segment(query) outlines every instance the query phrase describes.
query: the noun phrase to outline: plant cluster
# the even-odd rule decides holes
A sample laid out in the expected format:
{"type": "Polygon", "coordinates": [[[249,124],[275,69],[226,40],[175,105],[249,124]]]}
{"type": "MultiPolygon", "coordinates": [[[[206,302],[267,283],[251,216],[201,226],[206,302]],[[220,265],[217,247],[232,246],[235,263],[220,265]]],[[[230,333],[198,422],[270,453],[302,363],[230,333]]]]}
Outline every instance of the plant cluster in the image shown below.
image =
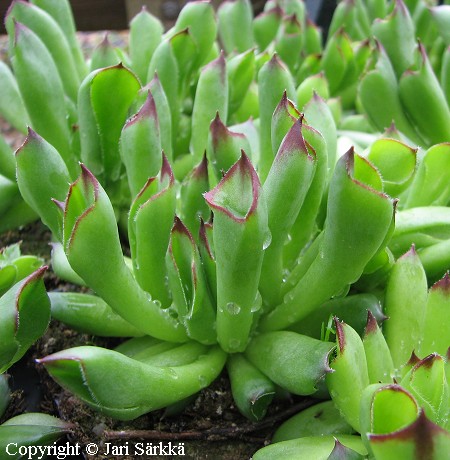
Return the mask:
{"type": "Polygon", "coordinates": [[[50,315],[75,329],[95,335],[128,338],[114,349],[86,346],[64,350],[38,360],[57,382],[95,409],[120,420],[129,420],[153,410],[181,403],[213,382],[226,366],[236,407],[250,420],[262,420],[279,387],[293,394],[332,399],[298,415],[277,431],[274,444],[257,452],[253,458],[376,458],[446,458],[450,447],[448,368],[449,327],[450,191],[450,5],[427,5],[424,1],[346,0],[338,3],[325,44],[318,28],[307,17],[301,0],[270,0],[262,13],[254,18],[249,0],[225,1],[216,13],[207,1],[188,2],[171,30],[164,32],[160,21],[144,10],[131,21],[129,49],[116,49],[105,39],[86,63],[77,40],[67,0],[14,0],[6,17],[12,68],[0,65],[0,114],[28,136],[15,155],[0,141],[0,194],[8,198],[0,208],[3,229],[40,217],[53,233],[52,268],[59,277],[90,288],[92,293],[44,292],[41,269],[13,285],[35,268],[36,260],[22,262],[7,249],[0,279],[5,316],[1,318],[0,364],[4,372],[44,331],[50,315]],[[121,243],[126,239],[131,256],[124,256],[121,243]],[[20,329],[16,329],[18,311],[21,315],[20,329]]]}

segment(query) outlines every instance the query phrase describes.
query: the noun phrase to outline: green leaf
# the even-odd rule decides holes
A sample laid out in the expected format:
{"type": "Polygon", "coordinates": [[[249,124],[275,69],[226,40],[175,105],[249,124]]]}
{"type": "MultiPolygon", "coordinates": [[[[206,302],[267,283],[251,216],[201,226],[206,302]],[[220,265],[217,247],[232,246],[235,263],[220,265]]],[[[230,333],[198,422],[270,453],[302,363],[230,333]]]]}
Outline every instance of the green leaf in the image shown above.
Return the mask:
{"type": "Polygon", "coordinates": [[[50,318],[50,305],[43,281],[43,276],[48,267],[44,266],[36,271],[26,278],[18,282],[5,293],[0,299],[0,373],[2,373],[21,358],[32,344],[46,331],[50,318]]]}
{"type": "Polygon", "coordinates": [[[300,412],[283,423],[277,430],[272,438],[272,442],[274,443],[306,437],[351,434],[354,432],[353,428],[345,421],[340,412],[335,405],[333,401],[324,401],[319,403],[300,412]]]}
{"type": "Polygon", "coordinates": [[[248,419],[255,422],[263,419],[272,400],[275,395],[275,386],[273,382],[254,366],[241,354],[233,354],[228,357],[227,366],[228,375],[230,379],[232,395],[238,410],[248,419]]]}
{"type": "Polygon", "coordinates": [[[396,460],[399,458],[406,460],[414,460],[418,458],[427,456],[431,460],[439,460],[447,457],[450,447],[450,434],[446,431],[428,420],[424,412],[421,413],[415,422],[403,429],[389,434],[370,434],[369,437],[370,446],[376,458],[380,460],[396,460]]]}
{"type": "Polygon", "coordinates": [[[331,361],[330,366],[332,370],[327,376],[327,385],[329,389],[331,397],[337,407],[345,419],[356,431],[361,432],[360,421],[360,410],[362,395],[364,390],[369,384],[368,368],[363,344],[359,336],[350,326],[335,319],[337,345],[336,352],[336,357],[331,361]]]}
{"type": "Polygon", "coordinates": [[[356,451],[362,455],[366,455],[367,452],[359,436],[343,435],[327,436],[308,437],[281,442],[267,446],[255,453],[252,458],[254,460],[294,460],[303,459],[328,460],[329,456],[333,450],[337,439],[345,446],[356,451]]]}
{"type": "Polygon", "coordinates": [[[179,366],[160,367],[144,363],[107,349],[86,346],[69,349],[49,356],[40,360],[52,377],[65,388],[74,393],[85,403],[111,417],[121,420],[131,420],[147,412],[161,408],[181,400],[208,386],[220,373],[225,363],[226,355],[219,347],[210,347],[206,353],[202,350],[195,361],[179,366]]]}
{"type": "Polygon", "coordinates": [[[244,354],[251,363],[278,385],[292,393],[302,395],[311,395],[317,391],[317,386],[331,370],[328,365],[328,357],[334,344],[321,341],[289,331],[277,331],[258,335],[251,340],[244,354]]]}

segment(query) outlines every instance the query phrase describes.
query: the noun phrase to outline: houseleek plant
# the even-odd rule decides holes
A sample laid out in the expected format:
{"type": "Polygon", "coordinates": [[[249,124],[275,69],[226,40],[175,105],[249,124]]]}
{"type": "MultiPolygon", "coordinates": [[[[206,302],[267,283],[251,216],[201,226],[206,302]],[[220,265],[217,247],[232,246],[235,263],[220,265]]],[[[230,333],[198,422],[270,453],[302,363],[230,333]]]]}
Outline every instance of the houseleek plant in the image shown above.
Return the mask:
{"type": "Polygon", "coordinates": [[[90,406],[116,419],[127,420],[185,399],[209,385],[226,367],[237,407],[250,420],[262,419],[278,387],[299,395],[331,396],[334,430],[322,424],[301,440],[277,444],[254,456],[298,455],[332,458],[367,455],[383,460],[392,446],[409,453],[415,447],[410,441],[421,428],[437,443],[436,453],[446,448],[448,435],[445,420],[448,402],[437,410],[414,381],[428,379],[421,372],[428,367],[446,395],[446,353],[448,336],[432,337],[442,321],[441,288],[427,289],[427,284],[441,278],[449,267],[448,177],[446,173],[449,153],[447,82],[448,56],[432,42],[447,39],[442,24],[446,17],[439,8],[424,16],[418,6],[401,2],[340,2],[328,40],[323,47],[318,29],[307,19],[302,1],[268,1],[264,12],[253,19],[248,1],[224,2],[216,14],[208,2],[188,2],[173,28],[164,33],[158,20],[144,10],[131,22],[129,52],[102,44],[87,67],[79,58],[68,8],[56,9],[56,0],[26,2],[13,2],[7,20],[11,41],[11,58],[17,83],[17,107],[25,108],[31,125],[23,146],[16,152],[17,186],[27,206],[50,228],[54,237],[52,267],[60,277],[91,288],[90,294],[50,292],[52,315],[75,329],[102,336],[131,337],[113,350],[85,345],[39,359],[54,379],[90,406]],[[406,410],[405,419],[383,416],[391,399],[406,410]],[[346,317],[346,325],[335,319],[336,345],[330,339],[329,318],[346,317]],[[372,96],[385,88],[389,89],[386,107],[372,96]],[[422,358],[420,364],[406,364],[414,349],[422,358]],[[411,38],[417,29],[422,40],[418,46],[411,38]],[[418,277],[410,286],[404,270],[418,277]],[[128,244],[130,257],[124,257],[121,242],[128,244]],[[382,333],[377,323],[390,316],[382,333]],[[370,317],[361,342],[367,309],[370,317]],[[321,429],[327,436],[311,439],[321,429]],[[424,23],[435,27],[428,36],[424,23]],[[416,250],[401,257],[414,243],[416,250]],[[405,31],[407,41],[397,39],[405,31]]]}

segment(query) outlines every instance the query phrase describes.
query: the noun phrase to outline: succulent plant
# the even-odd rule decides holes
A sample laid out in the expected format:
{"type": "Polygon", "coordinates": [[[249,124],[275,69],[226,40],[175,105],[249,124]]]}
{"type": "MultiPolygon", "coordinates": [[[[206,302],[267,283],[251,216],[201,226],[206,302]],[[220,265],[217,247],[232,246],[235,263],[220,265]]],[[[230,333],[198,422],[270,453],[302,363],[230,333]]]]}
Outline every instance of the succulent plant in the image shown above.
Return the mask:
{"type": "MultiPolygon", "coordinates": [[[[450,200],[448,182],[449,130],[447,8],[424,9],[424,2],[344,1],[338,5],[327,42],[322,45],[319,31],[306,17],[304,3],[298,0],[268,1],[262,14],[253,19],[248,0],[224,1],[216,15],[209,2],[188,2],[172,29],[164,33],[158,20],[144,10],[131,22],[129,52],[101,43],[87,66],[80,58],[67,1],[39,0],[28,3],[17,0],[11,7],[6,22],[11,38],[11,58],[15,76],[8,74],[15,110],[9,119],[24,132],[26,112],[31,125],[25,142],[16,153],[17,186],[27,206],[53,231],[52,269],[63,278],[90,288],[92,293],[50,293],[52,315],[75,329],[103,336],[131,337],[113,350],[85,345],[39,359],[55,380],[93,408],[124,421],[183,400],[209,385],[226,366],[237,408],[252,421],[263,418],[278,386],[294,394],[326,397],[328,390],[335,406],[326,406],[337,417],[311,430],[303,438],[269,446],[254,457],[360,458],[369,455],[380,460],[415,451],[414,437],[423,429],[439,457],[448,444],[447,331],[444,293],[450,265],[448,204],[450,200]],[[348,324],[335,320],[336,346],[331,340],[333,315],[345,318],[348,324]],[[431,396],[423,382],[431,379],[439,389],[431,396]],[[424,359],[407,364],[413,350],[424,359]],[[123,255],[122,242],[129,245],[130,257],[123,255]],[[428,293],[426,285],[442,278],[428,293]],[[378,328],[385,314],[391,319],[378,328]],[[360,338],[369,309],[364,338],[360,338]]],[[[8,153],[4,175],[13,180],[14,161],[8,153]]]]}

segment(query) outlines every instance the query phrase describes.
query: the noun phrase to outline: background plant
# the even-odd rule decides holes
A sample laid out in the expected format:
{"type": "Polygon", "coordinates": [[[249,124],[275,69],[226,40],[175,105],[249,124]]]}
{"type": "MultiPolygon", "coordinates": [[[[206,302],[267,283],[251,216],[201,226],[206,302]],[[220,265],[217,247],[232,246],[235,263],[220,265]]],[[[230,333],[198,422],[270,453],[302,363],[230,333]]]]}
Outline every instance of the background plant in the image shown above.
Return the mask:
{"type": "MultiPolygon", "coordinates": [[[[406,46],[416,47],[414,40],[399,43],[394,32],[400,30],[410,37],[419,21],[418,5],[409,14],[403,2],[379,3],[379,10],[370,9],[369,4],[341,2],[322,56],[319,31],[306,19],[302,2],[267,2],[265,13],[252,20],[248,1],[225,2],[216,17],[209,3],[193,2],[183,10],[174,28],[164,34],[156,19],[143,12],[132,22],[129,55],[104,42],[96,52],[74,101],[56,62],[57,52],[22,17],[38,22],[38,8],[16,1],[10,12],[8,27],[15,29],[12,56],[17,79],[32,86],[29,76],[50,69],[59,90],[53,93],[58,110],[46,115],[32,96],[45,94],[45,83],[21,93],[26,107],[38,119],[16,155],[18,187],[26,203],[40,216],[54,234],[53,267],[64,278],[88,285],[97,295],[50,293],[53,315],[75,328],[99,335],[135,337],[114,350],[87,347],[63,351],[41,360],[55,379],[87,403],[113,417],[128,419],[186,398],[212,382],[226,363],[237,406],[250,419],[262,418],[278,386],[300,395],[322,394],[333,344],[324,337],[330,315],[345,316],[355,329],[363,329],[367,307],[381,320],[380,302],[391,313],[404,310],[404,297],[415,291],[404,290],[390,302],[389,281],[396,271],[395,260],[415,243],[430,283],[440,278],[448,268],[448,184],[445,85],[435,77],[443,49],[431,66],[426,48],[443,40],[442,27],[432,27],[433,33],[418,46],[418,63],[409,62],[393,71],[406,46]],[[388,109],[368,96],[387,87],[397,105],[388,109]],[[104,374],[110,372],[126,374],[123,384],[104,385],[104,374]],[[131,258],[123,258],[117,224],[130,244],[131,258]],[[413,115],[426,105],[427,123],[413,115]],[[379,42],[362,41],[372,29],[379,42]],[[351,30],[355,13],[363,30],[351,30]],[[217,31],[226,52],[218,52],[217,31]],[[420,98],[427,99],[419,106],[409,102],[420,98]],[[145,46],[135,38],[147,34],[145,46]],[[78,159],[84,161],[76,181],[78,159]],[[338,28],[347,23],[348,35],[338,28]],[[390,13],[386,21],[375,20],[390,13]],[[30,62],[30,54],[41,56],[30,62]]],[[[443,10],[436,9],[437,23],[426,11],[422,19],[428,26],[444,21],[443,10]]],[[[386,327],[386,336],[392,344],[401,334],[386,327]]],[[[50,1],[39,5],[56,17],[50,1]]],[[[333,449],[333,440],[325,440],[324,450],[333,449]]],[[[403,362],[393,354],[397,367],[403,362]]],[[[67,44],[72,33],[65,31],[67,44]]]]}

